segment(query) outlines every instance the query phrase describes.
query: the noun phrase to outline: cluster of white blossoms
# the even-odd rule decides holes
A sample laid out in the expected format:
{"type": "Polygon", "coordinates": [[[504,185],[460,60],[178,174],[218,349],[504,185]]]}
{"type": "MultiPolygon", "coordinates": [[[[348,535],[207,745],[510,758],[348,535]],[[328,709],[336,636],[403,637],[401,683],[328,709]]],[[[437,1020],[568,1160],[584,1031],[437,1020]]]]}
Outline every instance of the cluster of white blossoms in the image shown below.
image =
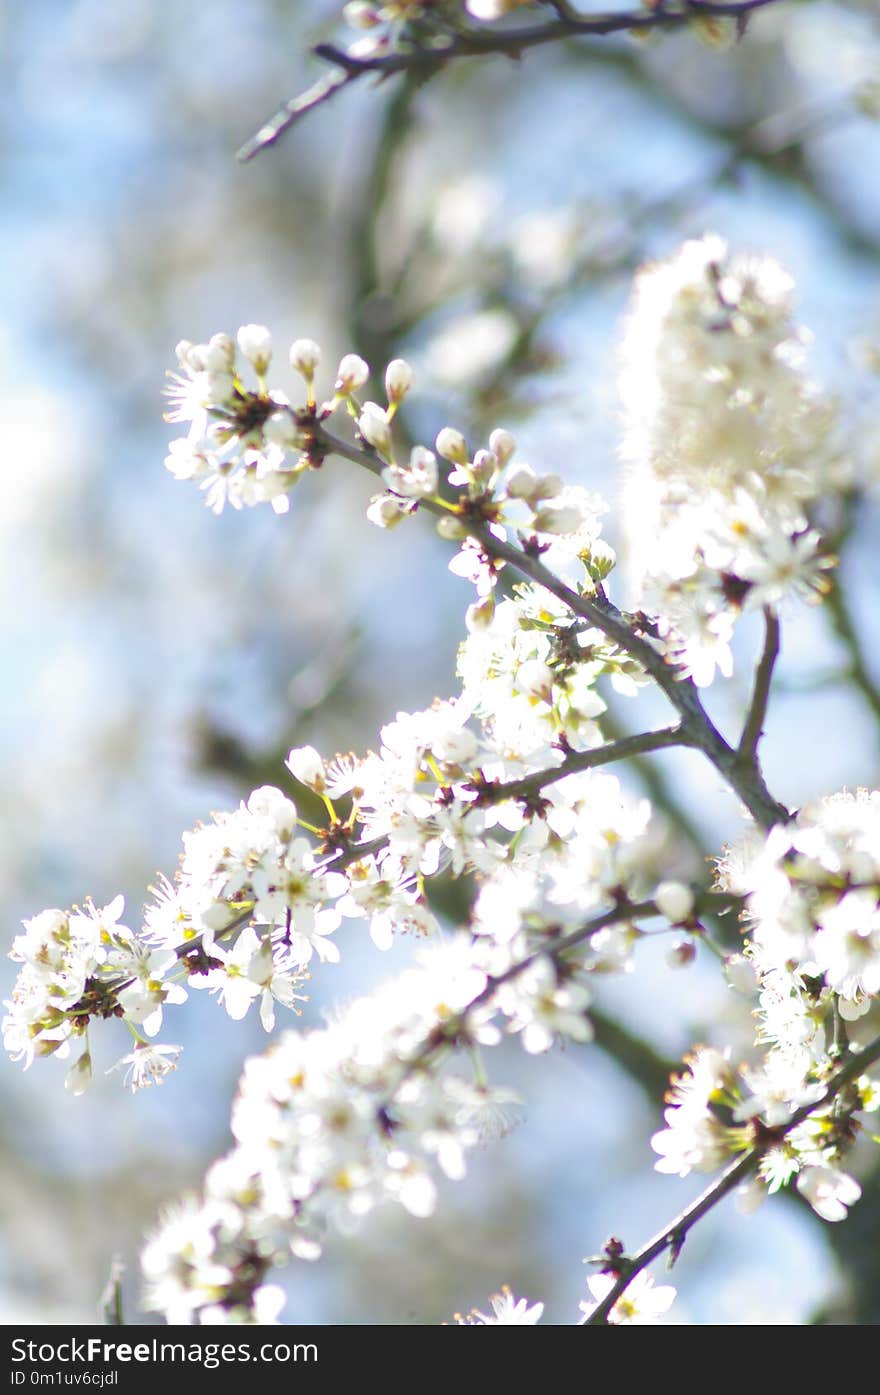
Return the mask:
{"type": "MultiPolygon", "coordinates": [[[[647,802],[625,797],[616,779],[604,771],[566,771],[562,752],[545,742],[532,749],[557,757],[534,787],[522,784],[523,755],[514,780],[489,779],[487,771],[506,773],[508,756],[494,744],[492,724],[467,726],[467,707],[461,699],[398,718],[382,730],[379,753],[326,762],[310,747],[292,751],[287,763],[296,777],[324,799],[335,822],[324,832],[338,871],[324,870],[330,853],[308,873],[298,854],[294,881],[260,913],[261,898],[275,896],[274,871],[267,873],[248,822],[252,800],[264,809],[274,802],[263,789],[242,807],[243,836],[238,843],[230,834],[240,816],[230,815],[187,837],[179,888],[165,898],[165,923],[208,938],[210,957],[219,954],[222,932],[211,932],[216,913],[227,920],[239,908],[269,917],[284,942],[308,933],[317,902],[332,901],[336,917],[368,918],[376,947],[386,949],[396,932],[428,933],[435,925],[420,888],[439,869],[475,875],[480,886],[469,929],[418,951],[417,966],[354,1004],[322,1030],[288,1031],[268,1052],[247,1062],[232,1117],[237,1147],[208,1174],[203,1201],[174,1213],[145,1251],[150,1303],[176,1321],[265,1321],[267,1273],[291,1256],[314,1258],[328,1223],[346,1229],[382,1201],[396,1201],[415,1216],[428,1215],[436,1202],[435,1169],[459,1179],[470,1148],[508,1129],[518,1116],[516,1096],[488,1084],[475,1054],[512,1034],[529,1054],[547,1052],[558,1040],[589,1041],[590,974],[626,970],[639,930],[627,899],[638,882],[639,847],[651,813],[647,802]],[[452,1068],[452,1056],[464,1052],[472,1067],[466,1075],[452,1068]],[[333,801],[352,801],[344,822],[333,801]]],[[[525,693],[507,701],[535,702],[525,693]]]]}
{"type": "MultiPolygon", "coordinates": [[[[731,980],[757,995],[759,1060],[735,1067],[727,1055],[704,1047],[687,1060],[688,1072],[674,1082],[666,1115],[667,1128],[654,1138],[659,1170],[683,1175],[691,1170],[713,1170],[755,1141],[754,1121],[780,1135],[764,1149],[757,1173],[771,1192],[792,1180],[817,1213],[829,1221],[841,1221],[860,1194],[859,1183],[841,1167],[860,1132],[859,1115],[880,1107],[880,1083],[865,1074],[854,1078],[828,1104],[821,1104],[829,1081],[845,1061],[847,1049],[860,1046],[860,1024],[880,996],[880,791],[840,792],[802,810],[794,821],[774,827],[764,838],[751,834],[721,861],[721,882],[727,890],[745,898],[744,920],[748,935],[744,957],[731,965],[731,980]],[[818,1106],[800,1123],[786,1127],[797,1111],[815,1102],[818,1106]]],[[[747,1191],[745,1201],[759,1201],[763,1187],[747,1191]]]]}
{"type": "MultiPolygon", "coordinates": [[[[488,1084],[480,1053],[512,1037],[531,1055],[590,1041],[591,979],[628,971],[646,919],[686,935],[683,964],[707,933],[700,914],[733,901],[744,909],[745,949],[727,968],[759,1005],[754,1058],[738,1064],[717,1048],[696,1048],[669,1094],[665,1128],[653,1139],[663,1173],[716,1169],[749,1151],[759,1179],[751,1198],[792,1181],[824,1219],[841,1220],[860,1188],[841,1165],[880,1090],[850,1066],[866,1010],[880,995],[880,793],[834,796],[790,819],[769,795],[753,802],[764,822],[721,861],[720,892],[656,879],[649,807],[599,766],[668,744],[703,748],[740,794],[739,774],[762,782],[753,749],[734,756],[658,649],[704,684],[727,669],[735,616],[747,605],[774,609],[790,590],[821,589],[825,563],[808,509],[837,479],[828,441],[832,412],[804,378],[787,277],[771,262],[733,257],[709,238],[641,276],[629,346],[627,449],[648,534],[640,539],[646,612],[623,616],[604,593],[616,557],[600,535],[601,499],[516,460],[513,436],[500,427],[475,451],[453,426],[398,458],[393,421],[414,380],[402,358],[384,370],[384,403],[360,398],[371,370],[356,354],[345,355],[322,404],[314,392],[321,351],[311,340],[296,340],[288,358],[306,386],[300,406],[267,384],[273,343],[262,325],[179,347],[171,420],[189,424],[167,460],[174,474],[198,481],[213,511],[265,502],[282,512],[295,480],[335,453],[365,466],[384,483],[367,512],[383,528],[422,510],[435,515],[441,535],[460,544],[450,568],[476,586],[458,659],[459,692],[382,726],[375,751],[326,758],[310,746],[289,752],[289,781],[308,790],[324,826],[305,820],[285,789],[263,785],[238,806],[187,832],[174,881],[162,879],[137,933],[120,924],[121,897],[103,910],[45,911],[26,923],[11,952],[22,967],[3,1026],[6,1050],[26,1063],[85,1041],[67,1083],[80,1091],[92,1070],[86,1031],[95,1018],[123,1018],[137,1041],[125,1064],[133,1088],[162,1079],[180,1048],[153,1044],[165,1006],[205,987],[236,1020],[256,1005],[265,1030],[274,1030],[276,1005],[299,1015],[309,972],[336,961],[359,928],[383,952],[402,934],[431,939],[405,973],[320,1026],[288,1030],[245,1066],[232,1116],[235,1148],[209,1171],[202,1195],[171,1212],[144,1252],[149,1304],[175,1322],[270,1321],[282,1300],[269,1275],[288,1258],[315,1258],[327,1226],[347,1229],[383,1201],[424,1217],[434,1209],[438,1174],[460,1179],[472,1148],[507,1131],[518,1115],[516,1095],[488,1084]],[[612,742],[603,738],[604,684],[632,697],[651,677],[679,710],[680,726],[612,742]],[[445,936],[432,908],[432,879],[467,876],[474,894],[466,926],[445,936]],[[331,435],[325,423],[336,414],[351,421],[355,435],[331,435]],[[522,578],[495,599],[504,567],[522,578]]],[[[583,1321],[618,1297],[604,1321],[656,1322],[674,1297],[618,1249],[591,1281],[583,1321]]],[[[537,1323],[543,1307],[503,1292],[462,1323],[537,1323]]],[[[406,7],[376,10],[383,24],[406,7]]]]}
{"type": "MultiPolygon", "coordinates": [[[[256,1005],[266,1031],[274,1027],[276,1004],[298,1013],[310,966],[337,962],[342,922],[366,921],[375,947],[388,950],[396,934],[430,935],[438,927],[425,895],[425,880],[441,871],[477,876],[480,887],[472,924],[474,943],[499,974],[528,958],[528,971],[499,989],[500,1008],[528,1051],[547,1051],[558,1034],[588,1040],[587,990],[570,965],[563,976],[541,949],[545,937],[576,931],[587,917],[620,904],[639,886],[640,847],[651,814],[647,801],[628,798],[610,773],[577,768],[603,745],[598,719],[605,707],[594,688],[600,675],[628,684],[627,661],[599,633],[572,623],[553,596],[529,585],[475,625],[461,648],[462,691],[417,713],[401,713],[381,730],[378,751],[324,760],[312,747],[298,748],[287,757],[290,775],[324,801],[327,826],[304,833],[295,802],[279,788],[263,785],[238,806],[185,833],[175,880],[161,879],[136,934],[120,923],[121,897],[105,910],[45,911],[26,924],[11,953],[23,965],[3,1022],[6,1050],[28,1066],[36,1055],[67,1054],[71,1040],[82,1038],[86,1048],[69,1075],[70,1087],[81,1091],[91,1075],[86,1030],[94,1018],[122,1017],[139,1042],[125,1061],[133,1088],[159,1080],[176,1063],[180,1048],[148,1044],[162,1023],[162,1006],[185,1001],[186,987],[210,990],[234,1020],[256,1005]]],[[[584,972],[627,968],[635,931],[623,923],[598,931],[584,972]]]]}
{"type": "Polygon", "coordinates": [[[182,1003],[188,996],[182,982],[214,992],[234,1020],[243,1017],[256,1000],[265,1030],[273,1029],[275,1002],[295,1011],[306,999],[298,990],[308,976],[306,968],[313,956],[334,962],[339,954],[330,936],[340,923],[343,913],[329,904],[348,888],[344,878],[320,870],[307,839],[296,837],[297,816],[294,804],[278,788],[262,786],[235,812],[215,815],[212,822],[183,835],[184,849],[174,884],[163,878],[137,932],[120,923],[122,896],[103,909],[47,910],[25,923],[25,933],[14,940],[11,957],[23,965],[3,1022],[4,1045],[11,1056],[29,1066],[36,1056],[67,1055],[73,1042],[81,1040],[85,1048],[67,1076],[68,1088],[81,1093],[92,1078],[87,1031],[93,1019],[122,1018],[137,1041],[133,1052],[121,1061],[132,1089],[158,1082],[176,1064],[181,1048],[148,1042],[161,1029],[164,1005],[182,1003]]]}
{"type": "Polygon", "coordinates": [[[292,1255],[315,1259],[328,1224],[346,1230],[382,1201],[395,1201],[415,1217],[431,1215],[436,1201],[435,1170],[455,1180],[464,1176],[466,1156],[474,1146],[507,1132],[519,1114],[517,1095],[451,1068],[455,1052],[473,1053],[500,1038],[496,1017],[542,1019],[547,1030],[583,1039],[584,1006],[576,996],[560,994],[566,969],[554,965],[554,977],[515,995],[516,967],[499,984],[484,968],[494,959],[490,944],[463,933],[419,953],[417,966],[350,1006],[323,1029],[285,1032],[267,1052],[246,1062],[231,1120],[236,1147],[208,1172],[203,1201],[173,1212],[147,1246],[144,1259],[149,1303],[173,1322],[223,1321],[260,1321],[266,1305],[262,1293],[267,1273],[292,1255]]]}
{"type": "MultiPolygon", "coordinates": [[[[85,1048],[69,1075],[70,1089],[84,1090],[92,1070],[86,1029],[95,1018],[122,1017],[138,1042],[124,1062],[132,1089],[158,1081],[176,1064],[180,1048],[147,1042],[161,1028],[163,1004],[183,1002],[189,988],[208,989],[235,1020],[256,1005],[265,1030],[274,1028],[276,1006],[298,1013],[306,999],[301,989],[315,963],[336,963],[342,923],[366,922],[375,947],[386,951],[397,934],[431,935],[438,929],[424,886],[439,871],[476,876],[479,886],[471,934],[484,971],[516,974],[499,988],[498,1009],[529,1052],[547,1051],[559,1035],[589,1040],[587,973],[628,969],[636,932],[623,915],[595,935],[578,962],[561,967],[542,946],[555,935],[575,933],[589,916],[624,904],[640,885],[641,848],[651,812],[647,801],[626,797],[612,775],[578,766],[601,761],[603,702],[595,687],[602,675],[629,691],[637,669],[604,635],[568,615],[562,603],[538,585],[526,585],[496,607],[490,590],[469,612],[470,630],[460,652],[461,692],[420,712],[402,713],[381,729],[377,751],[326,760],[310,746],[290,752],[287,770],[327,808],[325,828],[302,822],[292,797],[272,785],[256,789],[238,806],[183,834],[183,850],[173,882],[162,877],[136,934],[120,923],[121,897],[103,911],[45,911],[26,924],[11,953],[23,966],[3,1023],[8,1053],[29,1065],[36,1055],[67,1054],[71,1040],[82,1038],[85,1048]]],[[[513,447],[505,432],[481,478],[489,490],[513,447]]],[[[508,495],[519,504],[530,494],[523,485],[508,495]]],[[[541,509],[533,490],[527,509],[541,509]]],[[[456,441],[451,453],[467,460],[456,441]]]]}
{"type": "MultiPolygon", "coordinates": [[[[437,1202],[436,1171],[456,1181],[464,1176],[469,1151],[508,1132],[520,1115],[516,1093],[488,1084],[482,1071],[461,1073],[459,1058],[470,1060],[502,1038],[501,1025],[521,1034],[526,1051],[545,1051],[558,1036],[583,1042],[590,1034],[585,1012],[588,996],[576,979],[591,958],[590,942],[555,952],[546,932],[536,938],[533,927],[501,947],[488,935],[459,934],[419,952],[415,966],[340,1012],[323,1029],[287,1031],[263,1055],[247,1060],[231,1116],[236,1147],[208,1171],[203,1198],[174,1209],[147,1245],[144,1256],[148,1305],[164,1313],[169,1322],[264,1322],[276,1290],[265,1282],[272,1270],[292,1258],[317,1259],[328,1226],[347,1231],[381,1202],[396,1202],[417,1218],[431,1215],[437,1202]]],[[[495,1316],[473,1315],[469,1321],[534,1323],[543,1309],[506,1296],[493,1301],[495,1316]]],[[[651,1321],[651,1302],[638,1297],[651,1283],[646,1277],[615,1308],[611,1321],[651,1321]]],[[[595,1299],[605,1296],[598,1288],[604,1280],[589,1281],[595,1299]]]]}
{"type": "Polygon", "coordinates": [[[176,1004],[186,999],[186,992],[175,978],[178,962],[172,947],[154,945],[147,936],[119,922],[125,906],[121,895],[102,909],[91,904],[69,911],[48,909],[24,923],[24,933],[16,937],[9,957],[22,965],[3,1023],[4,1046],[11,1057],[28,1067],[36,1057],[68,1057],[74,1045],[82,1048],[67,1074],[66,1086],[75,1093],[83,1093],[92,1079],[92,1061],[88,1043],[88,1027],[93,1019],[122,1018],[137,1042],[135,1049],[116,1064],[127,1069],[126,1080],[134,1088],[155,1083],[174,1067],[181,1048],[148,1042],[161,1030],[164,1004],[176,1004]]]}
{"type": "MultiPolygon", "coordinates": [[[[207,505],[219,514],[227,503],[237,509],[268,501],[276,512],[285,512],[289,505],[288,494],[310,462],[303,451],[308,439],[283,392],[266,390],[266,375],[272,360],[271,335],[263,325],[242,325],[235,340],[221,332],[202,345],[181,340],[176,349],[179,372],[171,374],[167,395],[173,404],[165,420],[189,424],[187,435],[172,441],[165,465],[176,478],[194,480],[205,493],[207,505]],[[256,378],[257,387],[247,386],[248,371],[256,378]]],[[[314,415],[313,382],[321,351],[311,340],[297,340],[290,348],[290,362],[307,384],[308,403],[314,415]]],[[[328,414],[367,379],[367,369],[363,361],[351,356],[339,366],[338,393],[326,407],[328,414]]]]}
{"type": "MultiPolygon", "coordinates": [[[[516,442],[502,427],[492,432],[487,447],[471,452],[461,431],[445,426],[437,435],[434,449],[416,444],[402,461],[395,450],[393,419],[413,384],[412,367],[402,358],[389,363],[384,373],[385,405],[358,397],[370,378],[370,367],[357,354],[345,354],[337,367],[331,397],[319,404],[313,390],[322,351],[311,339],[293,342],[288,359],[306,383],[306,401],[295,407],[281,389],[269,388],[266,376],[272,361],[272,340],[266,326],[250,325],[240,328],[235,341],[221,332],[202,345],[183,340],[177,347],[179,372],[171,374],[169,422],[189,423],[188,434],[173,441],[165,465],[178,478],[197,482],[213,512],[270,502],[276,513],[288,510],[290,492],[305,471],[318,469],[333,450],[354,451],[382,480],[386,488],[371,498],[366,517],[379,528],[393,527],[424,504],[439,516],[438,533],[462,544],[449,569],[474,583],[478,596],[466,619],[471,630],[490,623],[494,610],[494,592],[503,563],[492,554],[492,545],[517,537],[552,567],[577,566],[584,593],[592,593],[616,565],[615,553],[600,537],[600,515],[608,507],[599,496],[515,460],[516,442]],[[328,435],[326,423],[340,412],[356,422],[357,446],[328,435]],[[239,354],[249,364],[257,386],[247,386],[239,354]]],[[[582,637],[581,648],[602,637],[582,637]]]]}
{"type": "Polygon", "coordinates": [[[702,686],[711,682],[716,669],[726,676],[733,671],[729,640],[742,610],[776,606],[791,594],[818,600],[827,588],[826,571],[830,563],[810,522],[810,507],[824,490],[845,482],[846,465],[835,457],[831,437],[835,410],[806,377],[803,366],[806,333],[792,321],[792,279],[772,258],[730,253],[721,239],[710,236],[684,244],[672,259],[646,267],[637,277],[629,326],[624,340],[621,385],[625,417],[623,454],[630,473],[622,520],[639,589],[639,604],[657,617],[668,650],[702,686]]]}

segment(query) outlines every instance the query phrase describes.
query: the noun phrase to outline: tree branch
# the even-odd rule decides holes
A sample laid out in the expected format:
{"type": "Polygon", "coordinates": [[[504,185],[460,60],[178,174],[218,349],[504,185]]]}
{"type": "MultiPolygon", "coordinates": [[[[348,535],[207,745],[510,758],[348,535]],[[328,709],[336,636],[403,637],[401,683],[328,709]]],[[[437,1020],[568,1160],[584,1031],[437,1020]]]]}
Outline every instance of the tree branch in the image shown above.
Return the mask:
{"type": "Polygon", "coordinates": [[[754,1171],[764,1153],[811,1115],[831,1102],[842,1089],[880,1058],[880,1036],[861,1051],[853,1055],[844,1067],[834,1075],[820,1098],[799,1108],[784,1126],[766,1130],[766,1136],[733,1164],[689,1206],[632,1257],[627,1259],[624,1272],[586,1320],[586,1325],[605,1325],[610,1311],[636,1275],[664,1252],[670,1250],[670,1267],[677,1257],[691,1228],[754,1171]]]}
{"type": "Polygon", "coordinates": [[[430,47],[415,43],[406,49],[359,58],[330,43],[318,44],[312,51],[316,57],[334,66],[337,72],[327,75],[302,94],[286,103],[239,149],[238,158],[245,162],[276,142],[304,115],[334,97],[338,92],[372,73],[380,80],[406,72],[426,81],[449,63],[462,58],[501,55],[518,60],[528,50],[565,39],[601,37],[617,33],[676,29],[702,17],[729,17],[744,21],[752,12],[782,0],[740,0],[736,3],[716,3],[712,0],[684,1],[677,9],[660,8],[601,15],[577,15],[566,6],[557,7],[555,20],[513,28],[464,26],[451,37],[443,30],[435,31],[438,45],[430,47]]]}
{"type": "Polygon", "coordinates": [[[487,783],[478,785],[479,795],[478,803],[496,803],[506,799],[527,799],[536,795],[547,786],[571,774],[584,771],[638,755],[666,748],[687,746],[691,744],[681,724],[672,727],[621,738],[584,751],[569,751],[560,765],[537,771],[525,777],[501,783],[487,783]]]}
{"type": "MultiPolygon", "coordinates": [[[[701,751],[721,774],[759,824],[766,828],[789,819],[789,811],[772,797],[765,784],[756,758],[746,762],[721,736],[703,706],[696,685],[675,665],[670,663],[635,623],[627,619],[599,587],[593,597],[574,591],[526,550],[495,537],[481,522],[459,515],[458,521],[490,558],[502,561],[561,600],[573,613],[586,620],[637,662],[650,675],[682,719],[681,726],[688,744],[701,751]]],[[[320,454],[338,454],[381,478],[386,463],[371,447],[351,444],[329,432],[320,422],[302,420],[300,424],[309,431],[320,454]]],[[[443,505],[429,498],[421,501],[419,506],[441,517],[451,516],[443,505]]]]}

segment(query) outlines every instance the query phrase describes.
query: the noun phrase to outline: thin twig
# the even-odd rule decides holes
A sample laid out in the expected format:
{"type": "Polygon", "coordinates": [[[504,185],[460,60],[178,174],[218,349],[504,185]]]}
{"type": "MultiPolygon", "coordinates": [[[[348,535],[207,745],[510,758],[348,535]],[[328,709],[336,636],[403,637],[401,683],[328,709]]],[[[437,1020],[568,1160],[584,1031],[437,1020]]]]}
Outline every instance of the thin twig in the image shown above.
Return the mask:
{"type": "MultiPolygon", "coordinates": [[[[680,725],[627,737],[584,751],[569,751],[559,765],[534,772],[529,776],[503,783],[483,783],[479,785],[480,799],[474,802],[498,803],[505,799],[528,798],[537,794],[544,788],[571,775],[650,751],[690,744],[680,725]]],[[[388,835],[380,835],[372,839],[348,845],[329,852],[325,860],[318,869],[338,871],[358,861],[382,851],[388,845],[388,835]]],[[[226,925],[215,933],[215,939],[225,939],[250,921],[255,907],[251,904],[241,911],[226,925]]],[[[179,944],[174,951],[177,958],[181,961],[202,949],[204,937],[200,934],[179,944]]],[[[130,977],[109,984],[117,993],[134,982],[130,977]]]]}
{"type": "Polygon", "coordinates": [[[493,804],[506,799],[526,799],[537,794],[548,785],[577,772],[581,772],[635,756],[671,747],[681,747],[691,745],[683,726],[679,725],[621,738],[584,751],[569,751],[560,765],[537,771],[527,776],[502,783],[479,785],[480,801],[493,804]]]}
{"type": "Polygon", "coordinates": [[[303,116],[331,99],[336,93],[352,83],[360,75],[338,70],[323,76],[303,93],[285,103],[237,152],[237,159],[246,163],[258,153],[272,145],[303,116]]]}
{"type": "Polygon", "coordinates": [[[689,1206],[632,1257],[628,1257],[624,1269],[610,1290],[586,1320],[586,1325],[604,1325],[612,1308],[636,1275],[668,1249],[673,1259],[677,1257],[690,1229],[755,1170],[765,1152],[810,1116],[833,1100],[842,1088],[880,1058],[880,1036],[861,1051],[853,1055],[843,1068],[834,1075],[820,1098],[799,1108],[784,1126],[765,1130],[766,1136],[733,1164],[689,1206]]]}
{"type": "Polygon", "coordinates": [[[765,635],[762,655],[755,673],[753,690],[746,719],[738,748],[738,755],[743,761],[754,762],[765,722],[774,667],[780,650],[780,626],[776,613],[768,606],[764,607],[765,635]]]}
{"type": "Polygon", "coordinates": [[[364,58],[354,57],[334,44],[318,44],[313,50],[314,56],[333,65],[336,71],[320,80],[300,96],[285,103],[238,152],[238,158],[245,162],[273,144],[307,113],[334,97],[338,92],[373,73],[379,80],[408,72],[424,81],[451,62],[470,57],[504,55],[517,60],[528,50],[565,39],[601,37],[617,33],[675,29],[686,25],[700,17],[729,17],[745,20],[752,12],[782,0],[740,0],[736,3],[701,2],[698,6],[687,3],[677,10],[662,8],[601,15],[578,16],[560,7],[554,20],[515,28],[464,27],[451,38],[440,30],[437,37],[447,40],[438,47],[417,46],[364,58]]]}

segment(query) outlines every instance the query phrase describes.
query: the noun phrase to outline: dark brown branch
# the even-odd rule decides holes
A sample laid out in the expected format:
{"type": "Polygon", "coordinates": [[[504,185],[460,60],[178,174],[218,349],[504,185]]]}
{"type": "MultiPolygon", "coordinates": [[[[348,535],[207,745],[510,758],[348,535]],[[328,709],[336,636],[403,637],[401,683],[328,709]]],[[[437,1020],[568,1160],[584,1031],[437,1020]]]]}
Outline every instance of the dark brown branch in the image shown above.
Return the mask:
{"type": "Polygon", "coordinates": [[[515,28],[466,26],[452,37],[438,32],[438,38],[448,40],[437,47],[417,46],[364,58],[354,57],[334,44],[319,44],[312,50],[315,56],[336,68],[299,96],[284,104],[237,153],[240,160],[247,161],[274,143],[303,116],[335,96],[337,92],[373,73],[379,80],[407,72],[424,81],[451,62],[463,58],[498,55],[518,59],[529,49],[571,38],[601,37],[622,32],[640,32],[677,29],[700,17],[730,17],[744,20],[754,11],[781,0],[741,0],[737,3],[716,3],[712,0],[698,3],[682,3],[676,10],[665,7],[602,15],[579,16],[560,6],[554,20],[515,28]]]}

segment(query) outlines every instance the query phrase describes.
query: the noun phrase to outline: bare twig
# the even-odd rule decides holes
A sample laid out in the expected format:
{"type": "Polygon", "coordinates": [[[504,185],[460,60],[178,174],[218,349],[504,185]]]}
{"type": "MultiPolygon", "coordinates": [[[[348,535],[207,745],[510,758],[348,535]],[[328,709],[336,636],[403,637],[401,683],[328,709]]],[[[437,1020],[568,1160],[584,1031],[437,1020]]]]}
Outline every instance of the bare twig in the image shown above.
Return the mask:
{"type": "Polygon", "coordinates": [[[238,152],[238,158],[245,162],[279,140],[299,119],[349,86],[371,74],[380,80],[404,73],[414,74],[419,80],[427,80],[446,65],[461,58],[502,55],[518,60],[529,49],[566,39],[600,37],[623,32],[678,29],[699,17],[732,17],[743,21],[754,11],[782,0],[740,0],[736,3],[716,3],[712,0],[700,0],[699,5],[685,2],[674,9],[667,6],[602,15],[577,15],[566,6],[557,6],[555,20],[512,28],[463,26],[452,37],[445,30],[437,32],[437,47],[414,44],[408,48],[363,58],[355,57],[333,44],[318,44],[313,50],[314,55],[336,69],[299,96],[285,103],[238,152]]]}

